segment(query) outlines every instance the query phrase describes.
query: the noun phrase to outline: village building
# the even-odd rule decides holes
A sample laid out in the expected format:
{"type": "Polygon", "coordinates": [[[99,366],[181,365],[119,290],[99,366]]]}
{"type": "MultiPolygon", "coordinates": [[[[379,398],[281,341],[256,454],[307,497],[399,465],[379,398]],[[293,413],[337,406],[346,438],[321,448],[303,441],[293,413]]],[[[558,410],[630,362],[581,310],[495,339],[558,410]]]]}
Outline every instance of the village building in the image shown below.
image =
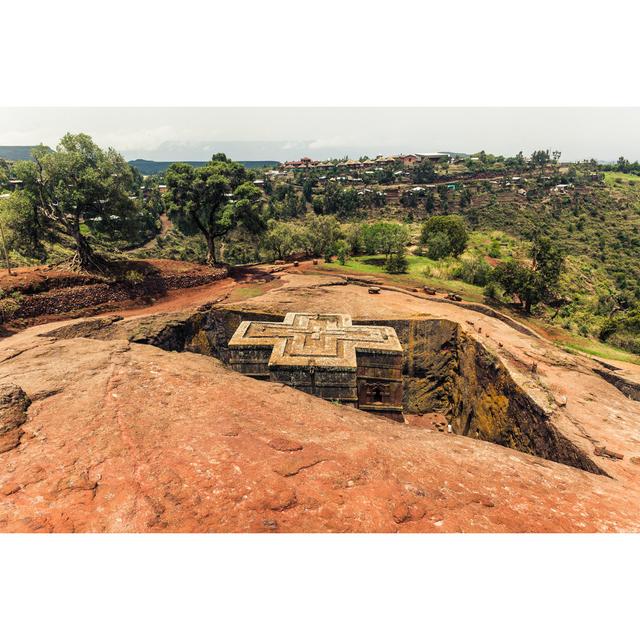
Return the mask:
{"type": "Polygon", "coordinates": [[[283,322],[242,321],[229,342],[229,364],[234,370],[254,378],[279,382],[331,401],[335,401],[401,421],[403,393],[402,362],[403,349],[393,328],[386,326],[353,326],[350,315],[343,314],[314,314],[288,312],[283,322]]]}

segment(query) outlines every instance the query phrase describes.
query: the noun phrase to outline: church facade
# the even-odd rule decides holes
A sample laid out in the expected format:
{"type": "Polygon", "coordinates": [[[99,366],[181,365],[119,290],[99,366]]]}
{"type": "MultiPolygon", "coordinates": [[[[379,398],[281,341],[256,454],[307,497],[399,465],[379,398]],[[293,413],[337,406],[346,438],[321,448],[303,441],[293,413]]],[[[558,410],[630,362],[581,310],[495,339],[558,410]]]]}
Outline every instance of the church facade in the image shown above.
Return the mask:
{"type": "Polygon", "coordinates": [[[393,328],[382,326],[353,326],[350,315],[342,314],[312,314],[295,312],[287,314],[283,322],[242,321],[229,342],[229,365],[236,371],[255,378],[279,382],[330,401],[335,401],[383,416],[402,421],[403,382],[402,377],[402,347],[393,328]]]}

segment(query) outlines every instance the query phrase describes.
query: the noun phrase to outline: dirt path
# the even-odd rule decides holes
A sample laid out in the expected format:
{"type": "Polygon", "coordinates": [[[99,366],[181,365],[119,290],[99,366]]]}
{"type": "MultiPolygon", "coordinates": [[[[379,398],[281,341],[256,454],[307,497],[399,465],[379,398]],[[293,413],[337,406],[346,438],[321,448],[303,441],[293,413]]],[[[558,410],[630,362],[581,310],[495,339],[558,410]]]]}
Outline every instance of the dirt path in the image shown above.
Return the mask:
{"type": "Polygon", "coordinates": [[[263,294],[282,285],[279,275],[271,272],[273,267],[269,265],[252,267],[238,268],[228,277],[206,285],[184,289],[176,289],[168,291],[166,295],[150,304],[145,306],[119,310],[111,310],[99,315],[104,316],[117,314],[127,318],[140,317],[160,313],[190,311],[195,310],[203,305],[228,299],[232,301],[246,299],[263,294]]]}

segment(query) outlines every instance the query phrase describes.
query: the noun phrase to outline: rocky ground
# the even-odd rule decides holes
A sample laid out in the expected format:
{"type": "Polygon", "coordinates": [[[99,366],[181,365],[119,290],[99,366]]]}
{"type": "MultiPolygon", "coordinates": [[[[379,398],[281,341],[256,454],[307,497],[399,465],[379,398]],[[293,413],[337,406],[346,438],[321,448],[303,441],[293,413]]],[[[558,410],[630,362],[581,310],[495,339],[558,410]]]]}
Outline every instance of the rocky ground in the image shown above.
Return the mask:
{"type": "MultiPolygon", "coordinates": [[[[238,531],[267,532],[355,531],[384,532],[519,532],[640,531],[640,405],[593,371],[598,362],[559,350],[552,343],[472,309],[406,292],[385,290],[373,297],[364,286],[289,268],[276,281],[256,275],[265,289],[250,299],[231,295],[244,282],[215,293],[219,307],[279,313],[289,310],[344,312],[358,319],[444,317],[458,322],[508,368],[515,381],[549,413],[558,429],[590,455],[609,476],[597,475],[490,443],[447,433],[440,416],[414,416],[404,425],[333,404],[280,385],[252,380],[228,370],[213,357],[169,351],[133,342],[135,331],[160,331],[164,325],[181,322],[189,313],[157,315],[157,307],[138,311],[139,318],[67,321],[29,328],[0,341],[0,531],[238,531]],[[597,447],[622,455],[622,459],[596,454],[597,447]]],[[[615,374],[632,379],[638,373],[630,364],[615,374]]]]}
{"type": "Polygon", "coordinates": [[[113,310],[139,309],[152,306],[159,300],[170,301],[177,290],[182,294],[192,288],[204,289],[224,280],[228,273],[227,267],[211,267],[178,261],[154,259],[150,260],[124,260],[112,263],[113,274],[80,274],[60,268],[43,266],[14,269],[12,275],[4,271],[0,276],[0,329],[6,334],[30,326],[63,318],[71,318],[94,315],[113,310]]]}

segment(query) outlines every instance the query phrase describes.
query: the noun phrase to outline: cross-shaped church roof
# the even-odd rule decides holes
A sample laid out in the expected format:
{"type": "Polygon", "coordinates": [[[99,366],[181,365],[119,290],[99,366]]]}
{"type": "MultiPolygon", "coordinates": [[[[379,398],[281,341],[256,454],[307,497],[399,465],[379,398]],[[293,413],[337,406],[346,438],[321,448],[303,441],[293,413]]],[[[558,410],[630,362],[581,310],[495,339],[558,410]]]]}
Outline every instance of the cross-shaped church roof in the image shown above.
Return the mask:
{"type": "Polygon", "coordinates": [[[255,348],[272,348],[269,367],[310,367],[350,369],[355,370],[357,366],[356,351],[371,353],[402,354],[402,348],[393,327],[377,326],[353,326],[350,315],[343,314],[313,314],[292,312],[287,314],[283,322],[242,321],[229,343],[230,349],[255,348]]]}

